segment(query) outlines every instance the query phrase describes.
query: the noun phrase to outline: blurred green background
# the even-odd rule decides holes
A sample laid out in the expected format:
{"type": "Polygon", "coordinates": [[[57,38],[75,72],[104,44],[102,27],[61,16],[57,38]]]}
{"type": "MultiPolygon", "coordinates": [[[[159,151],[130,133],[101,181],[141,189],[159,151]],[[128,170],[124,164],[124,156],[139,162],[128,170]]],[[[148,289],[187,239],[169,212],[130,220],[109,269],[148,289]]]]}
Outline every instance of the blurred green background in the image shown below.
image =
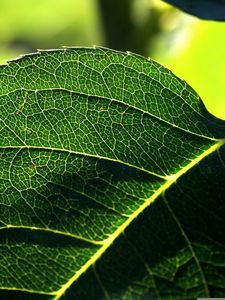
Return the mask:
{"type": "Polygon", "coordinates": [[[178,76],[186,80],[199,94],[210,112],[221,118],[225,119],[225,23],[219,22],[202,21],[183,13],[159,0],[24,0],[0,0],[0,63],[5,63],[7,59],[14,58],[21,54],[33,52],[37,49],[58,48],[64,45],[69,46],[85,46],[100,45],[120,50],[127,50],[151,57],[169,68],[178,76]]]}

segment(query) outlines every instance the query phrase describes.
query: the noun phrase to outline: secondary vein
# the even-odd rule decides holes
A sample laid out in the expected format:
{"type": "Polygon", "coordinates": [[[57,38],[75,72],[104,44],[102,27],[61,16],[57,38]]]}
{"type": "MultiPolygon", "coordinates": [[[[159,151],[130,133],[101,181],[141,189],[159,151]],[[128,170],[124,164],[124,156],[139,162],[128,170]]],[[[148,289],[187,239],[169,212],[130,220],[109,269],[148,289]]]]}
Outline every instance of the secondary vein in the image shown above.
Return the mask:
{"type": "Polygon", "coordinates": [[[210,147],[196,158],[184,168],[171,177],[149,198],[119,227],[111,236],[104,241],[103,245],[80,269],[80,270],[73,275],[67,282],[56,292],[56,296],[52,300],[59,300],[62,296],[79,277],[85,272],[86,272],[89,267],[96,263],[96,262],[102,255],[125,230],[131,223],[135,219],[152,203],[161,195],[171,186],[183,175],[189,171],[193,167],[196,165],[207,156],[216,151],[223,145],[225,144],[225,139],[210,147]]]}

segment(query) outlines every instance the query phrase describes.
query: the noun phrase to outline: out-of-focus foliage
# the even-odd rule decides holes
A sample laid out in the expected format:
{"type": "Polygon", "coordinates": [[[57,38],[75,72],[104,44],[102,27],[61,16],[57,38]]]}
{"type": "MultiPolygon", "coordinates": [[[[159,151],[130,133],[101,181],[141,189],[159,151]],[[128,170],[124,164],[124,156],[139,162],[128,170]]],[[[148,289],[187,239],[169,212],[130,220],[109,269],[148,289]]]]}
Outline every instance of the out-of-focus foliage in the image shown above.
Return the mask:
{"type": "Polygon", "coordinates": [[[32,0],[0,0],[0,63],[4,63],[8,59],[16,57],[20,54],[32,52],[39,48],[59,48],[63,45],[72,46],[84,46],[101,45],[120,50],[127,50],[155,58],[161,63],[173,70],[175,74],[182,77],[192,85],[201,96],[210,111],[220,117],[225,118],[225,61],[224,57],[225,49],[225,23],[218,23],[202,21],[192,17],[159,0],[126,0],[122,1],[116,0],[32,0]]]}
{"type": "Polygon", "coordinates": [[[0,0],[0,61],[2,62],[7,58],[14,57],[19,54],[26,53],[34,51],[38,48],[59,48],[63,45],[86,45],[90,46],[94,44],[102,44],[102,37],[100,25],[100,19],[98,16],[97,2],[93,0],[42,0],[38,1],[34,0],[0,0]]]}
{"type": "Polygon", "coordinates": [[[225,0],[163,0],[165,1],[180,8],[181,9],[195,16],[197,16],[204,19],[215,20],[225,20],[225,0]]]}
{"type": "Polygon", "coordinates": [[[136,53],[146,56],[152,55],[152,52],[155,39],[160,32],[160,18],[161,12],[154,1],[144,0],[103,0],[98,0],[102,19],[102,24],[105,37],[105,42],[107,47],[123,51],[129,50],[136,53]]]}
{"type": "Polygon", "coordinates": [[[171,11],[169,5],[163,12],[161,22],[162,26],[165,30],[158,40],[158,45],[155,49],[154,54],[154,58],[169,68],[178,76],[186,80],[200,95],[210,112],[221,118],[225,119],[225,61],[224,57],[225,49],[225,23],[217,22],[212,22],[199,20],[188,15],[177,11],[171,11]]]}

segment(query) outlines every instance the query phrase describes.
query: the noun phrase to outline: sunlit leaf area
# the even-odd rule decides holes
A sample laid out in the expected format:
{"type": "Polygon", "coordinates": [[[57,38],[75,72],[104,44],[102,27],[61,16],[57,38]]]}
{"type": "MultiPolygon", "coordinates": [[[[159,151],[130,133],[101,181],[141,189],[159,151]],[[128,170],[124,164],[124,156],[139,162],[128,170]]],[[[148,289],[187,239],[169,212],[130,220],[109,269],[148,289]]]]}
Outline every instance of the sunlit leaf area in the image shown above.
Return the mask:
{"type": "Polygon", "coordinates": [[[225,0],[0,0],[0,292],[0,300],[174,300],[217,299],[225,295],[225,110],[225,21],[225,13],[225,0]],[[203,21],[176,8],[204,18],[217,21],[203,21]],[[224,9],[215,10],[219,6],[224,9]]]}
{"type": "Polygon", "coordinates": [[[203,21],[182,12],[160,0],[131,0],[127,1],[81,0],[0,0],[0,63],[4,63],[9,59],[14,58],[21,54],[33,52],[38,49],[57,48],[64,46],[86,46],[99,45],[119,50],[130,51],[151,57],[172,70],[175,74],[188,82],[200,95],[210,112],[221,118],[225,118],[225,22],[203,21]]]}
{"type": "Polygon", "coordinates": [[[193,89],[157,62],[139,55],[97,47],[89,47],[43,51],[20,58],[0,67],[1,130],[0,139],[0,300],[145,300],[192,300],[202,296],[222,296],[225,292],[224,238],[225,192],[224,180],[225,176],[225,123],[209,114],[193,89]]]}

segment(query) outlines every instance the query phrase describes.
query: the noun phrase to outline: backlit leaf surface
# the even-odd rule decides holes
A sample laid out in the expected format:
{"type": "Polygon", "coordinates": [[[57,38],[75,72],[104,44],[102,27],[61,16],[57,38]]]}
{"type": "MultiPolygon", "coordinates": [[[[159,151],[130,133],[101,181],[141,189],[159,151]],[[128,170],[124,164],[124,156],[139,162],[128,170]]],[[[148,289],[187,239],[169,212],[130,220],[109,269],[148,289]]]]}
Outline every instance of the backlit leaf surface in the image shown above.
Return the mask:
{"type": "Polygon", "coordinates": [[[174,76],[171,72],[155,62],[130,53],[123,53],[101,48],[72,48],[68,49],[45,51],[23,57],[0,67],[0,275],[0,299],[8,300],[31,299],[39,300],[162,299],[194,299],[198,297],[222,296],[225,292],[225,149],[224,144],[225,124],[208,113],[198,95],[183,81],[174,76]]]}

